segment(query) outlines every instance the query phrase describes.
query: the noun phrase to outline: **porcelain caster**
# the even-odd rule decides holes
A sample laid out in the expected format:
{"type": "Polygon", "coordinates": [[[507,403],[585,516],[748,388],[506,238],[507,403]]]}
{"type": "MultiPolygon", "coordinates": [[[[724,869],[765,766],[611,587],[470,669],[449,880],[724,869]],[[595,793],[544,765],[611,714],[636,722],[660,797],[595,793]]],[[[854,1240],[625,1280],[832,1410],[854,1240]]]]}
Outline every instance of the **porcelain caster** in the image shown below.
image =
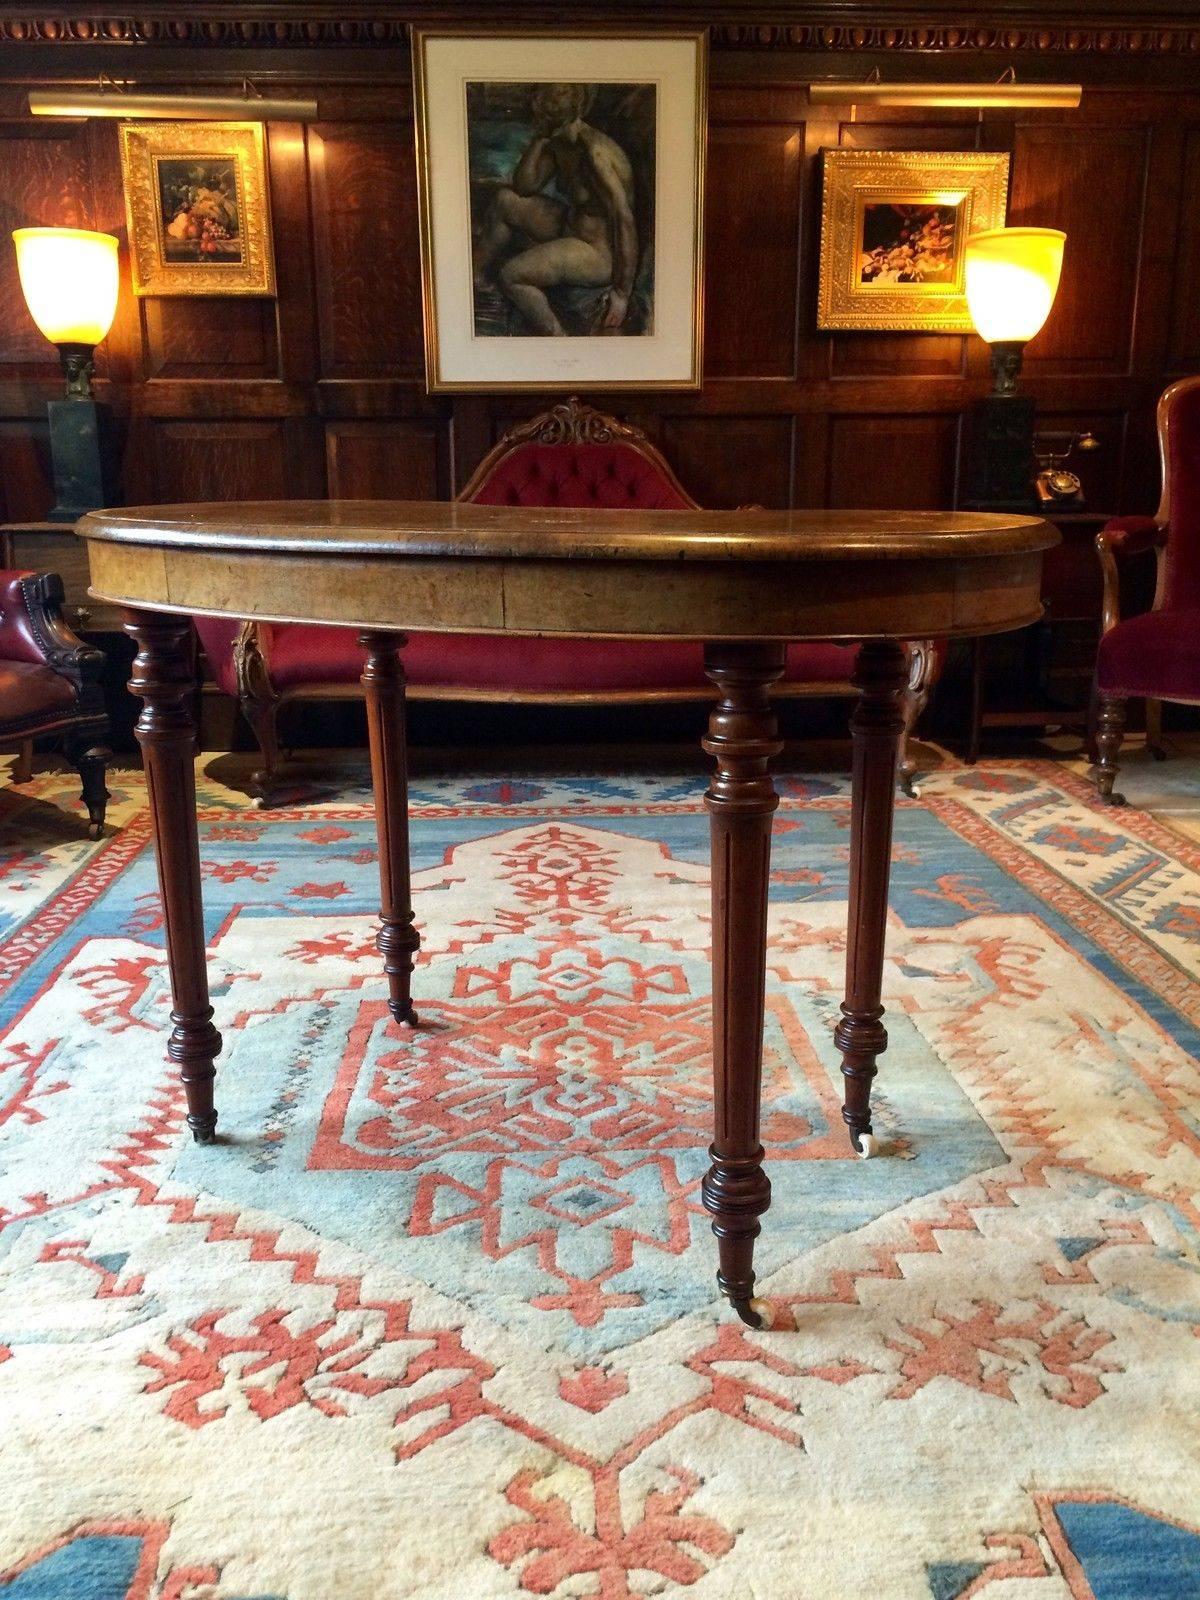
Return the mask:
{"type": "Polygon", "coordinates": [[[773,1320],[772,1308],[768,1301],[756,1298],[746,1301],[733,1301],[732,1305],[742,1322],[758,1331],[766,1331],[771,1328],[773,1320]]]}
{"type": "Polygon", "coordinates": [[[867,1132],[858,1134],[855,1139],[855,1147],[861,1159],[869,1159],[877,1156],[881,1153],[882,1147],[881,1142],[871,1133],[867,1132]]]}

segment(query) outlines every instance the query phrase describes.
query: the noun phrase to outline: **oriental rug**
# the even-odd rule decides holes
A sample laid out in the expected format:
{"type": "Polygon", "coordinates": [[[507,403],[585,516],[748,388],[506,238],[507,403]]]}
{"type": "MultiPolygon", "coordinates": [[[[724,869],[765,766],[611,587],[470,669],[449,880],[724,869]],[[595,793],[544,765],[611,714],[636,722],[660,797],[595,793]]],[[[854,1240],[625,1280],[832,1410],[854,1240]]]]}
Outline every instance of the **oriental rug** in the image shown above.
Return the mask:
{"type": "Polygon", "coordinates": [[[375,839],[363,777],[264,813],[201,771],[203,873],[220,1058],[218,1146],[194,1147],[163,1047],[170,1009],[144,792],[138,774],[117,774],[110,837],[88,843],[65,775],[0,792],[0,1594],[4,1600],[479,1600],[502,1596],[802,1600],[866,1593],[898,1600],[1173,1600],[1200,1595],[1200,845],[1141,810],[1104,811],[1066,764],[1033,761],[944,768],[898,811],[885,990],[890,1038],[875,1097],[883,1157],[860,1162],[844,1139],[833,1037],[844,961],[848,790],[839,774],[783,776],[773,862],[763,1130],[775,1192],[757,1254],[775,1328],[751,1333],[717,1299],[714,1244],[698,1197],[710,1120],[707,824],[696,774],[419,777],[412,791],[420,1030],[393,1026],[374,949],[375,839]]]}

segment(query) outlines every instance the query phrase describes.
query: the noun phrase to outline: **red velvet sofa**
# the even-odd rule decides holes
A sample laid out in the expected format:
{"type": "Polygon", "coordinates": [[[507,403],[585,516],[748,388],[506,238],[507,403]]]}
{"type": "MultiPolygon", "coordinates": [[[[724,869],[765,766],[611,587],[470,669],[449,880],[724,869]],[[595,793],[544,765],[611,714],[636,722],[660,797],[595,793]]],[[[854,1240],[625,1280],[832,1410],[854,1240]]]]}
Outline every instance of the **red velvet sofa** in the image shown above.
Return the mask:
{"type": "MultiPolygon", "coordinates": [[[[403,655],[409,698],[579,703],[708,700],[715,693],[703,673],[701,642],[554,639],[412,633],[403,655]]],[[[697,505],[644,433],[573,399],[511,429],[486,457],[458,499],[483,504],[695,510],[697,505]]],[[[197,617],[196,626],[218,685],[237,699],[258,740],[264,761],[252,784],[261,800],[268,800],[279,760],[278,713],[290,701],[359,697],[363,653],[352,630],[314,625],[247,623],[197,617]]],[[[786,674],[776,693],[785,696],[850,695],[855,646],[818,641],[789,646],[786,674]]],[[[932,649],[914,644],[906,726],[910,729],[928,697],[936,662],[932,649]]],[[[902,749],[901,780],[910,789],[913,767],[902,749]]]]}

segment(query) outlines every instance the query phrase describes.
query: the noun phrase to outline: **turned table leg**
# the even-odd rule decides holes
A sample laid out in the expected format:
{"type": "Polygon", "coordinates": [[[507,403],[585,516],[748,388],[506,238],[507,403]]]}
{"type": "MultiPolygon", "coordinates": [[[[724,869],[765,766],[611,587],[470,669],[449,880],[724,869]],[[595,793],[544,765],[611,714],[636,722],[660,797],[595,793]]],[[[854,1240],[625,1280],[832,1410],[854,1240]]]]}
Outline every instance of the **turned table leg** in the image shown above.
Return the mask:
{"type": "Polygon", "coordinates": [[[876,1148],[871,1132],[870,1094],[878,1057],[887,1047],[887,1034],[882,1022],[881,990],[891,857],[895,775],[898,749],[904,726],[903,701],[908,669],[902,647],[895,641],[868,641],[860,647],[853,680],[860,695],[851,719],[853,762],[846,989],[834,1041],[842,1054],[845,1091],[843,1114],[854,1148],[864,1156],[876,1148]]]}
{"type": "Polygon", "coordinates": [[[129,610],[124,613],[124,629],[138,647],[128,688],[144,702],[135,730],[142,751],[155,843],[173,1007],[168,1056],[179,1068],[187,1099],[187,1123],[198,1143],[212,1143],[217,1119],[213,1098],[214,1062],[223,1041],[213,1022],[208,992],[195,791],[196,726],[193,711],[195,677],[190,619],[129,610]]]}
{"type": "Polygon", "coordinates": [[[759,1327],[762,1319],[752,1302],[754,1243],[771,1198],[759,1135],[767,931],[767,903],[772,816],[779,802],[767,766],[781,748],[770,703],[770,686],[783,675],[784,647],[773,643],[731,642],[705,646],[705,672],[720,692],[702,745],[717,763],[705,800],[711,818],[713,1019],[715,1133],[701,1194],[719,1246],[718,1284],[744,1322],[759,1327]]]}
{"type": "Polygon", "coordinates": [[[362,680],[366,702],[378,842],[381,891],[380,929],[377,943],[389,984],[389,1010],[396,1021],[412,1026],[419,1022],[411,1001],[411,976],[419,941],[411,901],[408,824],[405,679],[399,653],[405,642],[405,635],[381,631],[363,631],[358,638],[367,655],[362,680]]]}

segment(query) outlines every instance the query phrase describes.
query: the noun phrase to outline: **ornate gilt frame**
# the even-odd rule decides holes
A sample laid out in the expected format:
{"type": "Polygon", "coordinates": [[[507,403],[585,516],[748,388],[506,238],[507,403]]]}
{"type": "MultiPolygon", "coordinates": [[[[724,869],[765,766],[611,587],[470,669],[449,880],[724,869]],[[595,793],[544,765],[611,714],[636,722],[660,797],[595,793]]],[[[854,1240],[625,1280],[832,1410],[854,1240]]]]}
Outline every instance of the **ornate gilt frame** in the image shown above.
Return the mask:
{"type": "Polygon", "coordinates": [[[961,282],[961,263],[953,285],[898,285],[888,289],[863,287],[858,280],[858,259],[864,201],[892,199],[910,204],[945,202],[950,197],[967,201],[962,233],[1004,226],[1009,172],[1008,153],[827,149],[823,154],[823,191],[818,303],[818,328],[884,331],[971,332],[972,324],[961,282]]]}
{"type": "Polygon", "coordinates": [[[275,295],[276,285],[264,132],[262,122],[162,123],[121,123],[120,144],[134,292],[139,296],[275,295]],[[233,155],[237,162],[239,221],[245,246],[242,263],[171,263],[166,260],[163,243],[163,221],[154,165],[159,159],[233,155]]]}

